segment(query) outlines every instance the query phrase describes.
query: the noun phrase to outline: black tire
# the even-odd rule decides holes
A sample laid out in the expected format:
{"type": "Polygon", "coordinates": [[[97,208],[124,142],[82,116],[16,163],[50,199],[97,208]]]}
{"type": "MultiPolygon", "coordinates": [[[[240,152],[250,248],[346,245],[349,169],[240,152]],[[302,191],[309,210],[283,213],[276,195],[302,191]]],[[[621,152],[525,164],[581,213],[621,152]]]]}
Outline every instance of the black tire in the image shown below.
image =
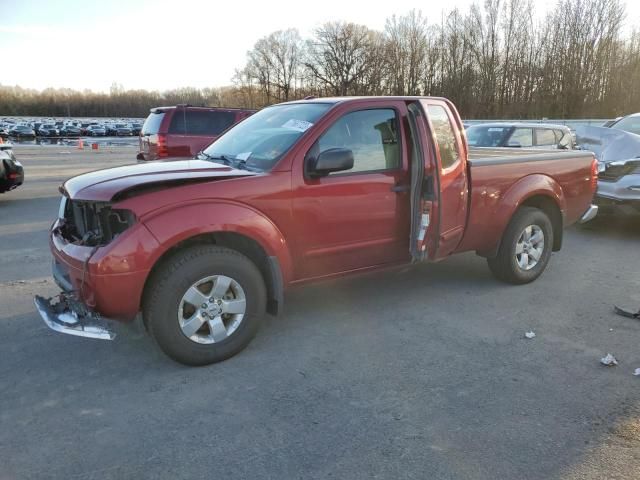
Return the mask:
{"type": "Polygon", "coordinates": [[[532,282],[540,276],[547,267],[552,252],[554,231],[552,223],[546,213],[536,208],[530,207],[521,207],[513,216],[504,234],[496,257],[487,259],[489,267],[495,277],[504,282],[520,285],[532,282]],[[543,252],[537,264],[529,270],[524,269],[520,267],[516,258],[516,245],[523,231],[530,225],[539,227],[544,235],[544,245],[543,252]]]}
{"type": "Polygon", "coordinates": [[[169,357],[185,365],[197,366],[210,364],[225,360],[243,350],[255,336],[266,310],[266,288],[262,275],[254,263],[244,255],[232,249],[210,245],[203,245],[181,250],[160,265],[150,278],[143,303],[143,318],[150,332],[160,347],[169,357]],[[224,340],[210,344],[200,344],[190,339],[182,332],[178,320],[178,308],[183,295],[198,280],[213,275],[226,275],[239,283],[246,297],[246,311],[237,329],[224,340]]]}

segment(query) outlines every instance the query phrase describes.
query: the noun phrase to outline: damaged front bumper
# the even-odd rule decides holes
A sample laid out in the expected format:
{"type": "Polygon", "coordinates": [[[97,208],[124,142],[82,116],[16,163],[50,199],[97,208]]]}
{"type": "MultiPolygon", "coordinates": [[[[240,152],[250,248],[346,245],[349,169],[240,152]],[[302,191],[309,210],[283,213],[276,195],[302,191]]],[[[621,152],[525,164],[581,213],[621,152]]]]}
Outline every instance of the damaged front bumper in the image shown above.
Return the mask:
{"type": "Polygon", "coordinates": [[[61,293],[58,297],[58,303],[52,303],[53,299],[49,299],[39,296],[35,296],[34,301],[36,307],[40,315],[48,327],[57,332],[89,338],[108,340],[113,340],[116,336],[115,332],[111,329],[109,320],[90,310],[82,303],[77,300],[72,293],[61,293]]]}

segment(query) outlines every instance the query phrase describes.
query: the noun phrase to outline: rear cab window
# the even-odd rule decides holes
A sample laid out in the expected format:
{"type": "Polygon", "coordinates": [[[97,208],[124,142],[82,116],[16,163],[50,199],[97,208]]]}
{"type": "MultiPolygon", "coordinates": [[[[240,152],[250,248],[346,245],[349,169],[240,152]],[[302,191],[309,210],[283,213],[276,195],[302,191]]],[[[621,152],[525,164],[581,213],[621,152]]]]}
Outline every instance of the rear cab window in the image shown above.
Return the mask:
{"type": "Polygon", "coordinates": [[[152,112],[147,118],[144,123],[141,132],[142,135],[153,135],[158,133],[160,129],[161,124],[164,118],[165,114],[164,112],[152,112]]]}

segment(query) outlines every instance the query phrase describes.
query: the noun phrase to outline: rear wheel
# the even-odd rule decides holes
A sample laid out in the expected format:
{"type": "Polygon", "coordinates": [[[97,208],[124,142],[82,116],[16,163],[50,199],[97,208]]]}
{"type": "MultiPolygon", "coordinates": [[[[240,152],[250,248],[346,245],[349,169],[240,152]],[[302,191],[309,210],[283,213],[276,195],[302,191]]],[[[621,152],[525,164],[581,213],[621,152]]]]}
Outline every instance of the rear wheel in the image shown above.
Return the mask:
{"type": "Polygon", "coordinates": [[[151,333],[163,351],[174,360],[187,365],[206,365],[227,359],[245,348],[255,335],[266,309],[266,289],[260,271],[247,257],[236,251],[227,248],[212,246],[198,246],[180,251],[159,267],[150,280],[143,307],[143,315],[151,333]]]}
{"type": "Polygon", "coordinates": [[[514,284],[525,284],[533,281],[540,276],[547,266],[551,255],[553,243],[553,226],[548,216],[542,211],[536,208],[528,207],[521,207],[513,217],[504,234],[496,257],[487,259],[491,271],[500,280],[514,284]]]}

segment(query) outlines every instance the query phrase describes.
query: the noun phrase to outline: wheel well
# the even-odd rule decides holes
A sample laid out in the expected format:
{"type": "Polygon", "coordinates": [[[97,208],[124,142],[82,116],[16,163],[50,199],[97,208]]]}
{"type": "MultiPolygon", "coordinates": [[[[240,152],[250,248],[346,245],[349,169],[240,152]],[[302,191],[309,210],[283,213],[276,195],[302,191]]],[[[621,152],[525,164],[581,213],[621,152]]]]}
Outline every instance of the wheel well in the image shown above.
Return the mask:
{"type": "Polygon", "coordinates": [[[157,269],[169,258],[179,251],[197,245],[213,244],[230,248],[247,256],[259,269],[265,282],[268,296],[267,311],[275,316],[282,309],[282,277],[276,257],[269,257],[260,244],[251,238],[244,235],[232,232],[214,232],[195,236],[182,241],[168,249],[155,263],[146,279],[143,296],[146,294],[150,280],[157,269]]]}
{"type": "Polygon", "coordinates": [[[553,245],[553,251],[558,251],[562,248],[563,234],[563,227],[564,221],[562,213],[558,205],[551,197],[544,195],[536,195],[525,200],[521,206],[527,206],[536,208],[545,212],[551,221],[553,228],[553,236],[554,240],[553,245]]]}

